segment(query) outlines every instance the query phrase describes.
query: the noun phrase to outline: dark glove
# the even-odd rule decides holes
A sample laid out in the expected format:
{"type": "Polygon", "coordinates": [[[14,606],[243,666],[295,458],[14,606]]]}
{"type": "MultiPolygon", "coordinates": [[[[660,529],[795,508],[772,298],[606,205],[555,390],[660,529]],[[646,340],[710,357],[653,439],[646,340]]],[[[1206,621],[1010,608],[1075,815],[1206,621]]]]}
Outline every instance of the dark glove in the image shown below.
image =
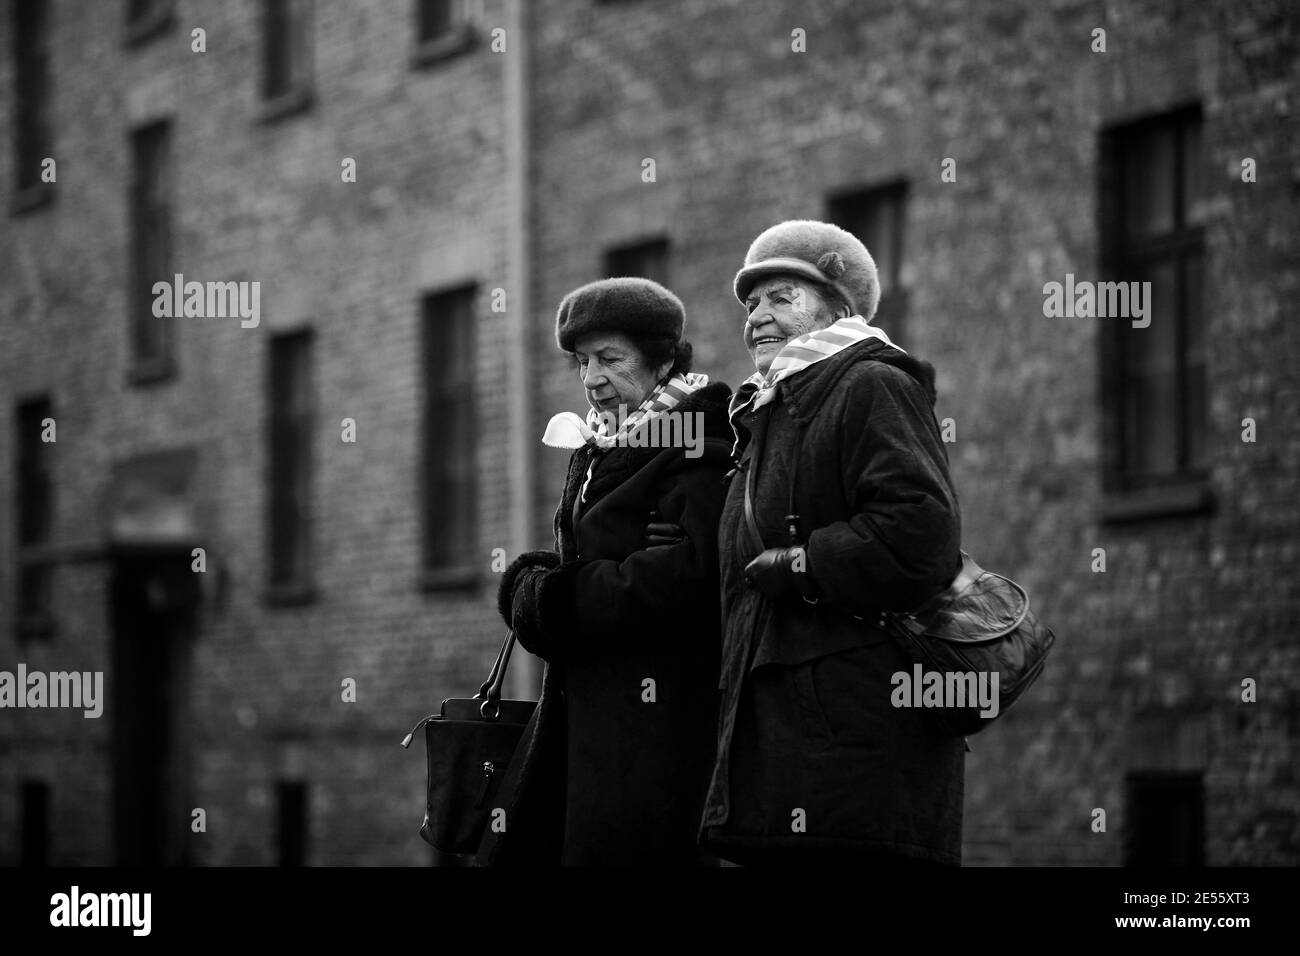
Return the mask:
{"type": "Polygon", "coordinates": [[[558,572],[534,564],[519,571],[514,581],[511,619],[510,623],[515,632],[518,643],[531,653],[547,661],[551,661],[557,656],[559,635],[549,634],[543,623],[541,611],[544,587],[558,572]]]}
{"type": "Polygon", "coordinates": [[[684,529],[678,525],[666,522],[652,522],[646,525],[646,547],[651,548],[678,544],[686,539],[684,529]]]}
{"type": "Polygon", "coordinates": [[[503,574],[498,591],[497,601],[499,613],[507,626],[512,626],[516,582],[523,571],[532,567],[547,569],[555,568],[560,565],[560,557],[556,552],[540,550],[523,553],[514,559],[503,574]]]}
{"type": "Polygon", "coordinates": [[[767,598],[774,599],[781,597],[792,591],[811,601],[816,599],[820,592],[812,578],[806,551],[802,545],[785,548],[773,548],[766,550],[755,558],[745,567],[744,578],[747,585],[758,590],[767,598]]]}

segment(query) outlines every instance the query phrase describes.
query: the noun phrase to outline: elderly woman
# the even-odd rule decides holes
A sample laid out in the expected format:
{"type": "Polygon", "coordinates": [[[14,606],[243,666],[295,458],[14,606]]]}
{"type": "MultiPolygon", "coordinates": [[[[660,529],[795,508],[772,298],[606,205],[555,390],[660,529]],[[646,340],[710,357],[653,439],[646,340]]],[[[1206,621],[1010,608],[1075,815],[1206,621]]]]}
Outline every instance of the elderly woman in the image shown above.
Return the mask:
{"type": "Polygon", "coordinates": [[[499,592],[499,610],[525,648],[548,662],[535,728],[514,757],[524,762],[517,787],[505,799],[506,833],[488,833],[478,855],[481,864],[690,865],[713,860],[697,846],[698,821],[713,759],[719,651],[719,588],[716,537],[732,440],[725,412],[731,389],[690,371],[692,349],[682,338],[685,311],[675,295],[646,278],[616,278],[591,283],[568,294],[558,307],[556,342],[574,361],[591,409],[585,423],[568,412],[551,419],[545,442],[574,448],[554,522],[555,550],[524,553],[507,568],[499,592]]]}
{"type": "Polygon", "coordinates": [[[911,609],[947,586],[960,568],[960,519],[934,409],[934,369],[894,346],[883,331],[870,325],[880,295],[875,265],[864,245],[843,229],[821,222],[793,221],[776,225],[756,238],[733,285],[747,312],[743,339],[757,369],[731,402],[740,468],[730,486],[719,531],[723,599],[722,695],[717,760],[702,818],[701,842],[723,857],[743,864],[959,864],[965,754],[962,739],[940,735],[923,711],[891,706],[891,675],[912,670],[908,659],[879,626],[880,611],[911,609]]]}

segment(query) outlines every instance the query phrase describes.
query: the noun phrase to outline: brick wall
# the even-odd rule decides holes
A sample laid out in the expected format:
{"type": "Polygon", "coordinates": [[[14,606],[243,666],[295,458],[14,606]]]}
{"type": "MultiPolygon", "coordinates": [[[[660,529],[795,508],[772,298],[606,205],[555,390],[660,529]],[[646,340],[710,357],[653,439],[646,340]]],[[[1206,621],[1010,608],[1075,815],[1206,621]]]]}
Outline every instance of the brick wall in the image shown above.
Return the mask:
{"type": "MultiPolygon", "coordinates": [[[[55,545],[102,546],[104,496],[111,463],[145,451],[182,446],[200,450],[196,497],[212,574],[225,576],[200,611],[190,700],[193,805],[208,810],[208,833],[190,837],[194,860],[205,864],[262,864],[276,861],[274,783],[283,777],[308,780],[312,863],[426,863],[429,853],[419,838],[425,769],[421,741],[405,752],[396,746],[411,724],[446,696],[469,695],[485,674],[501,632],[493,608],[490,549],[507,546],[509,491],[497,462],[505,453],[502,329],[503,316],[490,311],[490,289],[505,284],[501,68],[482,47],[424,69],[411,68],[411,11],[393,3],[320,4],[312,32],[315,104],[305,113],[258,123],[258,4],[179,4],[174,27],[136,47],[122,44],[122,4],[53,5],[52,126],[59,176],[54,204],[7,220],[0,239],[5,278],[0,302],[1,460],[11,461],[14,404],[31,393],[51,393],[57,423],[55,545]],[[420,297],[425,293],[467,282],[479,287],[480,528],[482,588],[426,593],[419,585],[420,297]],[[178,320],[178,376],[167,385],[127,386],[128,130],[159,117],[173,121],[175,265],[188,279],[261,281],[261,325],[244,330],[236,319],[178,320]],[[318,600],[304,607],[271,607],[266,600],[267,341],[277,330],[313,328],[317,411],[314,521],[318,600]],[[206,28],[208,53],[190,52],[189,31],[206,28]],[[357,444],[339,440],[344,417],[357,420],[357,444]],[[342,158],[357,160],[357,183],[341,182],[342,158]],[[340,700],[344,677],[357,680],[356,704],[340,700]]],[[[16,861],[18,777],[49,779],[53,796],[52,863],[110,863],[109,721],[30,710],[5,712],[0,739],[9,771],[0,798],[0,863],[16,861]]],[[[15,644],[11,597],[17,586],[12,534],[0,542],[4,668],[24,659],[31,669],[108,669],[107,565],[101,560],[59,564],[55,579],[57,634],[50,643],[15,644]]],[[[11,48],[6,34],[0,113],[12,107],[11,48]]],[[[0,497],[13,501],[13,468],[0,473],[0,497]]],[[[12,150],[5,149],[0,178],[11,180],[12,150]]]]}
{"type": "MultiPolygon", "coordinates": [[[[1125,772],[1180,768],[1204,773],[1207,863],[1293,864],[1300,857],[1295,776],[1297,664],[1297,331],[1283,317],[1297,286],[1296,16],[1286,4],[1009,2],[992,9],[960,3],[539,3],[529,3],[533,436],[555,410],[583,408],[580,387],[553,347],[553,309],[566,290],[599,276],[605,249],[652,235],[670,238],[670,284],[686,303],[697,368],[735,385],[748,373],[730,281],[754,235],[782,218],[821,217],[831,192],[904,178],[908,181],[909,348],[939,368],[939,416],[957,424],[949,455],[964,509],[965,545],[984,564],[1022,581],[1060,638],[1044,676],[1017,708],[973,743],[967,763],[966,863],[1121,863],[1125,772]],[[1043,318],[1042,283],[1099,271],[1098,137],[1104,127],[1194,101],[1202,104],[1210,181],[1206,223],[1212,514],[1117,525],[1101,523],[1099,320],[1043,318]],[[1239,703],[1240,679],[1259,681],[1259,703],[1239,703]],[[1239,181],[1242,156],[1259,161],[1258,183],[1239,181]],[[1259,421],[1258,443],[1239,441],[1245,415],[1259,421]],[[1107,29],[1108,52],[1090,52],[1093,28],[1107,29]],[[794,28],[806,30],[808,53],[790,52],[794,28]],[[1089,829],[1095,807],[1107,809],[1107,833],[1089,829]],[[940,163],[955,158],[957,182],[940,182],[940,163]],[[1095,547],[1106,548],[1107,573],[1090,571],[1095,547]],[[644,158],[655,159],[657,182],[641,181],[644,158]]],[[[58,424],[54,544],[69,553],[100,548],[111,465],[159,448],[198,448],[195,500],[215,578],[202,608],[193,658],[189,773],[193,804],[208,810],[208,834],[188,836],[196,863],[274,863],[276,780],[310,782],[310,863],[422,863],[423,754],[395,743],[439,698],[475,689],[496,636],[490,550],[509,546],[504,317],[489,310],[490,289],[508,284],[502,70],[481,35],[504,18],[501,3],[487,0],[477,48],[423,70],[410,67],[411,11],[405,3],[319,3],[312,33],[314,105],[274,123],[257,123],[258,5],[179,3],[173,28],[136,47],[123,44],[121,5],[54,3],[51,119],[59,176],[54,204],[7,220],[0,234],[0,460],[12,461],[14,404],[49,392],[58,424]],[[478,284],[481,588],[428,594],[419,587],[419,297],[469,281],[478,284]],[[178,321],[178,377],[166,385],[126,385],[129,130],[163,116],[174,120],[176,267],[190,278],[262,281],[262,326],[210,318],[178,321]],[[298,608],[268,607],[265,535],[267,337],[304,325],[315,329],[317,602],[298,608]],[[207,29],[208,53],[189,52],[191,27],[207,29]],[[358,183],[340,183],[342,157],[357,159],[358,183]],[[358,443],[339,441],[341,418],[357,419],[358,443]],[[339,701],[342,678],[357,679],[357,703],[339,701]]],[[[110,863],[108,724],[60,711],[5,711],[0,725],[0,865],[18,859],[17,778],[51,782],[54,863],[110,863]]],[[[66,558],[55,569],[57,635],[47,644],[14,642],[15,540],[0,533],[0,668],[109,670],[107,564],[66,558]]],[[[566,454],[538,447],[532,544],[546,544],[566,454]]],[[[8,3],[0,29],[0,117],[13,111],[8,3]]],[[[1,468],[0,499],[14,500],[13,468],[1,468]]],[[[14,180],[6,139],[0,183],[14,180]]]]}
{"type": "MultiPolygon", "coordinates": [[[[1052,3],[781,4],[616,4],[590,10],[554,0],[541,6],[538,60],[548,64],[536,101],[538,303],[555,303],[568,288],[597,276],[603,247],[661,232],[672,241],[671,284],[686,303],[698,368],[736,385],[748,373],[730,281],[755,234],[784,218],[822,218],[830,193],[900,179],[910,182],[906,240],[912,281],[908,343],[938,368],[938,414],[957,426],[949,457],[963,506],[965,546],[984,564],[1023,582],[1060,640],[1042,680],[1000,724],[974,740],[967,760],[966,862],[1117,864],[1123,859],[1124,773],[1161,768],[1204,772],[1207,863],[1294,863],[1300,850],[1295,779],[1297,568],[1295,330],[1281,316],[1297,285],[1296,21],[1288,6],[1052,3]],[[1207,217],[1211,482],[1219,506],[1210,516],[1110,525],[1101,523],[1099,319],[1046,319],[1042,311],[1044,282],[1098,273],[1098,139],[1108,125],[1200,101],[1209,174],[1207,217]],[[1240,158],[1250,155],[1266,170],[1253,185],[1240,182],[1240,158]],[[1249,414],[1270,434],[1244,445],[1239,422],[1249,414]],[[1259,681],[1259,703],[1240,703],[1240,679],[1259,681]],[[1107,833],[1091,832],[1092,808],[1107,809],[1107,833]],[[1107,53],[1091,52],[1093,28],[1107,29],[1107,53]],[[658,182],[640,180],[644,157],[656,159],[658,182]],[[806,30],[807,54],[791,52],[793,29],[806,30]],[[1107,573],[1090,571],[1096,547],[1106,548],[1107,573]],[[941,182],[941,162],[956,159],[957,182],[941,182]]],[[[579,407],[582,396],[570,373],[555,359],[541,373],[541,411],[579,407]]],[[[540,503],[556,499],[562,467],[542,466],[540,503]]]]}

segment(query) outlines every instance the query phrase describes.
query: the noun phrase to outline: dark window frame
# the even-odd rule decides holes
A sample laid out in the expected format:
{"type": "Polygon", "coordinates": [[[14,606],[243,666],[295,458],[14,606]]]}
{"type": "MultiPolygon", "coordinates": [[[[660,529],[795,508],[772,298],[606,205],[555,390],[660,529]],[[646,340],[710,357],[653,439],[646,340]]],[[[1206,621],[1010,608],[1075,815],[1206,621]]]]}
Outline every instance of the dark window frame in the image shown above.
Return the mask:
{"type": "Polygon", "coordinates": [[[266,522],[268,574],[267,602],[273,606],[296,606],[314,602],[319,596],[315,583],[316,540],[313,508],[315,500],[314,439],[319,415],[315,368],[315,331],[308,327],[275,334],[268,343],[266,374],[267,419],[266,522]]]}
{"type": "Polygon", "coordinates": [[[124,44],[129,47],[140,45],[170,30],[176,21],[174,0],[146,0],[137,7],[135,0],[125,0],[124,31],[124,44]]]}
{"type": "Polygon", "coordinates": [[[468,12],[464,0],[446,0],[449,7],[448,25],[445,30],[425,36],[425,0],[412,0],[412,31],[414,46],[411,58],[412,69],[422,69],[452,58],[473,48],[476,31],[468,18],[468,12]]]}
{"type": "Polygon", "coordinates": [[[902,345],[907,335],[911,308],[911,287],[904,280],[907,243],[907,225],[911,188],[908,180],[899,178],[852,188],[839,190],[827,197],[825,204],[826,219],[852,233],[866,245],[879,266],[883,263],[888,268],[881,271],[881,298],[871,323],[880,325],[894,342],[902,345]],[[892,205],[892,222],[885,227],[888,231],[887,255],[877,255],[858,227],[869,217],[882,215],[882,210],[892,205]]]}
{"type": "MultiPolygon", "coordinates": [[[[1204,777],[1202,771],[1152,770],[1148,771],[1129,771],[1124,777],[1124,830],[1122,840],[1125,866],[1141,867],[1150,866],[1164,867],[1175,866],[1198,867],[1204,866],[1206,829],[1205,822],[1206,815],[1204,777]],[[1147,833],[1138,831],[1139,815],[1151,816],[1150,811],[1139,808],[1138,801],[1144,792],[1153,792],[1157,795],[1167,795],[1171,789],[1181,789],[1195,797],[1190,801],[1191,818],[1190,823],[1192,840],[1188,861],[1181,863],[1139,857],[1145,848],[1149,853],[1151,836],[1147,833]]],[[[1167,815],[1169,811],[1168,801],[1161,801],[1167,815]]]]}
{"type": "Polygon", "coordinates": [[[651,279],[670,289],[672,244],[667,235],[654,235],[632,241],[620,243],[605,250],[602,258],[603,274],[610,277],[635,276],[651,279]],[[643,263],[647,260],[657,261],[658,268],[646,268],[632,263],[643,263]]]}
{"type": "Polygon", "coordinates": [[[50,46],[49,3],[16,1],[12,7],[12,43],[14,98],[12,115],[14,182],[10,210],[15,215],[37,209],[51,202],[55,195],[55,184],[41,181],[41,165],[44,159],[53,157],[53,137],[50,122],[52,75],[50,68],[50,46]]]}
{"type": "MultiPolygon", "coordinates": [[[[1192,128],[1204,123],[1199,102],[1107,127],[1100,134],[1098,208],[1100,273],[1106,281],[1128,281],[1159,264],[1173,263],[1175,288],[1174,331],[1176,470],[1160,474],[1139,474],[1127,460],[1131,442],[1126,433],[1137,426],[1130,420],[1130,392],[1138,381],[1128,374],[1133,357],[1123,338],[1129,334],[1149,334],[1149,329],[1132,329],[1130,321],[1120,318],[1101,319],[1099,332],[1103,499],[1099,517],[1104,524],[1211,513],[1216,503],[1209,484],[1210,462],[1196,466],[1189,459],[1194,442],[1193,429],[1198,428],[1202,449],[1208,444],[1209,381],[1204,366],[1201,370],[1206,420],[1192,423],[1189,408],[1191,365],[1187,345],[1189,322],[1187,294],[1189,262],[1207,260],[1204,225],[1189,221],[1187,136],[1192,128]],[[1135,145],[1145,136],[1173,130],[1172,227],[1154,236],[1132,238],[1126,233],[1127,174],[1137,155],[1135,145]]],[[[1202,285],[1201,322],[1207,322],[1202,285]]]]}
{"type": "Polygon", "coordinates": [[[51,787],[47,781],[36,779],[24,779],[21,783],[20,794],[21,842],[19,865],[23,867],[41,868],[49,866],[51,835],[50,819],[51,787]]]}
{"type": "Polygon", "coordinates": [[[270,123],[309,110],[314,103],[313,36],[314,25],[313,7],[302,0],[261,0],[259,48],[260,60],[258,81],[260,104],[257,120],[261,123],[270,123]],[[272,86],[272,63],[280,64],[276,57],[284,57],[283,85],[272,86]],[[278,27],[274,23],[277,7],[281,16],[278,27]]]}
{"type": "Polygon", "coordinates": [[[54,565],[51,541],[53,527],[55,486],[51,444],[40,441],[41,423],[46,418],[54,418],[53,404],[49,396],[42,395],[19,403],[15,413],[15,516],[17,567],[16,634],[19,641],[46,640],[53,636],[55,629],[50,575],[54,565]]]}
{"type": "Polygon", "coordinates": [[[302,867],[308,865],[310,834],[310,790],[307,782],[300,780],[282,780],[277,783],[277,865],[281,867],[302,867]]]}
{"type": "Polygon", "coordinates": [[[131,220],[130,255],[130,284],[128,298],[129,361],[127,379],[128,385],[146,385],[166,382],[174,378],[178,371],[176,355],[176,325],[180,317],[158,317],[153,315],[153,286],[158,281],[173,282],[175,221],[174,208],[176,165],[174,143],[174,124],[169,120],[159,120],[131,130],[132,175],[128,203],[131,220]],[[157,343],[156,353],[141,353],[141,341],[152,337],[157,343]]]}
{"type": "Polygon", "coordinates": [[[478,414],[476,362],[478,344],[476,314],[479,296],[478,284],[468,283],[436,290],[422,296],[419,304],[421,385],[424,395],[421,416],[421,445],[419,473],[421,527],[420,584],[424,591],[465,590],[480,587],[485,577],[478,557],[481,539],[478,458],[478,414]],[[437,326],[446,321],[462,322],[462,327],[451,332],[437,326]],[[452,413],[460,418],[449,423],[452,413]]]}

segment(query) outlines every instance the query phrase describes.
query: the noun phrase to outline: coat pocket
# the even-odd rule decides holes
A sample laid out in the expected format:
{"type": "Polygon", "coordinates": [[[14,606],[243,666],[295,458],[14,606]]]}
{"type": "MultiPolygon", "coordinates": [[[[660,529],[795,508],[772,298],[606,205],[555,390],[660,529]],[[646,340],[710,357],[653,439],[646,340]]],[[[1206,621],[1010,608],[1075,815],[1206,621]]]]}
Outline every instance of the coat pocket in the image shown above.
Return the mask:
{"type": "Polygon", "coordinates": [[[907,659],[892,641],[879,641],[816,657],[797,667],[796,686],[805,706],[815,713],[815,725],[827,740],[838,745],[883,746],[902,720],[909,719],[892,706],[893,674],[908,669],[907,659]]]}
{"type": "Polygon", "coordinates": [[[814,661],[807,661],[799,664],[783,667],[787,677],[788,692],[793,705],[792,710],[797,720],[800,736],[810,742],[814,741],[824,746],[828,745],[834,740],[834,734],[823,710],[813,675],[814,661]]]}

